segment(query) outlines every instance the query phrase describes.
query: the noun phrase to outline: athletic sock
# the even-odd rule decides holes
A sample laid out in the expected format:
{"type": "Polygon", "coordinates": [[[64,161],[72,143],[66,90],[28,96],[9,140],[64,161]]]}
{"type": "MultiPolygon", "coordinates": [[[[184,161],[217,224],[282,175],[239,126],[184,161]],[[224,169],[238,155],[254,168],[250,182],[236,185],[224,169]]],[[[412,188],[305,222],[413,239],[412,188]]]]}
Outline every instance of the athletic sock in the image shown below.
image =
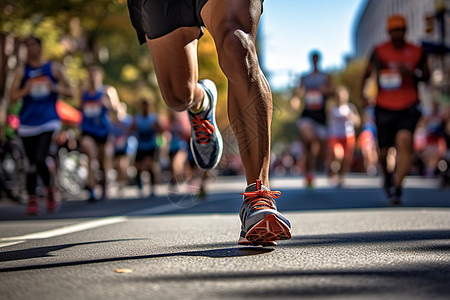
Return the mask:
{"type": "Polygon", "coordinates": [[[197,110],[192,110],[191,108],[190,112],[194,114],[199,114],[204,111],[205,111],[209,108],[210,104],[210,100],[207,93],[203,89],[200,85],[198,85],[204,92],[204,98],[202,99],[202,103],[199,109],[197,110]]]}

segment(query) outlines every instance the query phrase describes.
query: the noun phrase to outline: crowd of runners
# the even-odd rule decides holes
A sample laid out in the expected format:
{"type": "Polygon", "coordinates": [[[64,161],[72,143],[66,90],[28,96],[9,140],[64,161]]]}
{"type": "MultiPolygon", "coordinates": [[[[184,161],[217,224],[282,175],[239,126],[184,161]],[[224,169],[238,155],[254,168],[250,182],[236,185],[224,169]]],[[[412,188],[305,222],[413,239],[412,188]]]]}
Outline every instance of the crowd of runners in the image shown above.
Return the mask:
{"type": "Polygon", "coordinates": [[[330,75],[320,70],[321,54],[315,50],[311,55],[312,71],[301,78],[290,100],[292,108],[301,112],[297,122],[299,140],[294,142],[289,150],[270,162],[270,129],[272,110],[271,90],[260,69],[254,43],[263,1],[252,0],[229,3],[225,1],[193,1],[192,6],[177,8],[190,17],[179,22],[161,12],[168,10],[164,3],[128,1],[131,20],[141,44],[146,43],[152,57],[160,89],[170,112],[163,114],[156,110],[153,98],[141,98],[131,106],[121,102],[115,88],[104,83],[105,74],[99,64],[86,65],[86,77],[77,94],[70,85],[62,64],[42,59],[42,46],[39,38],[31,37],[25,40],[28,55],[26,63],[17,69],[9,94],[12,103],[23,100],[17,133],[21,138],[27,162],[26,171],[27,215],[39,214],[39,197],[44,196],[47,212],[57,211],[59,203],[55,185],[74,184],[78,179],[67,180],[70,168],[58,155],[61,148],[65,153],[78,152],[75,170],[81,185],[87,192],[86,202],[107,201],[113,181],[119,190],[128,185],[135,185],[141,197],[155,196],[157,185],[163,183],[176,190],[183,183],[199,179],[199,197],[205,194],[203,183],[209,171],[217,167],[223,155],[226,160],[232,160],[224,150],[222,138],[215,119],[217,91],[213,82],[207,79],[199,80],[196,60],[196,46],[205,25],[216,42],[220,65],[228,80],[228,115],[239,147],[241,167],[235,167],[233,174],[243,172],[248,185],[242,195],[240,244],[274,245],[276,240],[290,238],[290,223],[276,208],[275,200],[282,194],[269,188],[269,171],[279,170],[279,166],[293,167],[297,160],[307,188],[313,188],[316,172],[325,172],[339,186],[345,185],[345,175],[354,169],[354,153],[358,149],[364,171],[371,175],[381,174],[384,179],[383,187],[391,204],[398,205],[402,203],[403,180],[411,171],[415,157],[420,157],[424,164],[422,174],[434,177],[440,160],[448,154],[449,112],[436,103],[428,114],[421,111],[417,85],[430,79],[426,53],[419,47],[404,40],[407,25],[404,17],[395,14],[388,19],[387,29],[390,39],[374,49],[361,82],[362,108],[349,101],[349,90],[343,86],[335,86],[330,75]],[[73,97],[79,95],[77,111],[62,117],[59,97],[73,97]],[[374,74],[379,92],[370,100],[364,92],[365,81],[374,74]],[[58,172],[65,167],[67,174],[58,179],[58,172]]]}

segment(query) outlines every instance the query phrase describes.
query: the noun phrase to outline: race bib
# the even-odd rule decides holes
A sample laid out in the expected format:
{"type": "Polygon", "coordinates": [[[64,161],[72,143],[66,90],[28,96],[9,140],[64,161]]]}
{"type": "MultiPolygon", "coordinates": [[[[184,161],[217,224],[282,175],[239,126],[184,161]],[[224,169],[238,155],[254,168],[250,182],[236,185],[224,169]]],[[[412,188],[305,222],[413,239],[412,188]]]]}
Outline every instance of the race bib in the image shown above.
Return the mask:
{"type": "Polygon", "coordinates": [[[321,92],[317,90],[307,90],[305,94],[305,105],[307,109],[312,110],[317,110],[322,108],[323,106],[323,96],[321,92]]]}
{"type": "Polygon", "coordinates": [[[43,77],[39,77],[30,79],[31,87],[30,92],[30,96],[35,100],[47,100],[51,93],[49,86],[51,83],[51,79],[45,76],[43,77]]]}
{"type": "Polygon", "coordinates": [[[101,116],[102,106],[100,102],[85,102],[83,109],[84,115],[89,118],[93,118],[101,116]]]}
{"type": "Polygon", "coordinates": [[[381,70],[380,72],[379,81],[380,87],[383,89],[393,90],[398,89],[401,87],[402,83],[402,77],[400,73],[398,71],[394,70],[381,70]]]}

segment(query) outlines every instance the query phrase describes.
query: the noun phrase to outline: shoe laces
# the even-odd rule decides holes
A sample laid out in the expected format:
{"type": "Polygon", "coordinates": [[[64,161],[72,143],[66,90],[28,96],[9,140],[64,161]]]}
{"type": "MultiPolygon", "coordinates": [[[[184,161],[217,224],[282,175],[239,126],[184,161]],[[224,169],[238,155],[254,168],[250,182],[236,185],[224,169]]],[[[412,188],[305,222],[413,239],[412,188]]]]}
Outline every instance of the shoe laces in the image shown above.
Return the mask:
{"type": "Polygon", "coordinates": [[[197,138],[197,142],[201,144],[208,144],[208,141],[212,138],[211,136],[215,129],[211,122],[211,119],[201,119],[198,115],[194,115],[192,122],[197,138]]]}
{"type": "Polygon", "coordinates": [[[249,206],[250,210],[271,209],[276,209],[276,203],[274,199],[278,198],[282,195],[280,191],[276,191],[262,190],[260,187],[261,184],[259,179],[256,183],[257,185],[257,191],[250,191],[239,194],[244,196],[244,204],[249,206]]]}

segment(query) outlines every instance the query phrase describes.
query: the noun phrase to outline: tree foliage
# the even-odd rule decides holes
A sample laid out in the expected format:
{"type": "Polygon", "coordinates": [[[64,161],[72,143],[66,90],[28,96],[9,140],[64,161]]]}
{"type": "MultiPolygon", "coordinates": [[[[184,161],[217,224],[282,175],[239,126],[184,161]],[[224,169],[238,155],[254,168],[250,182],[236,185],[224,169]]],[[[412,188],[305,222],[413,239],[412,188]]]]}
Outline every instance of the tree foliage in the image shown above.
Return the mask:
{"type": "MultiPolygon", "coordinates": [[[[5,62],[1,67],[1,71],[5,74],[12,71],[8,68],[15,67],[11,63],[7,66],[6,61],[19,61],[19,46],[22,39],[32,34],[40,38],[43,42],[44,57],[62,62],[66,66],[68,75],[73,85],[77,88],[86,75],[84,68],[87,63],[98,62],[105,69],[105,82],[116,87],[122,100],[129,104],[132,109],[142,97],[153,99],[158,110],[164,110],[165,106],[160,95],[151,57],[146,46],[140,46],[130,20],[125,0],[42,0],[38,1],[20,0],[2,0],[2,10],[0,10],[0,37],[4,42],[4,48],[12,48],[11,51],[0,52],[5,62]]],[[[199,43],[199,56],[200,78],[210,78],[216,82],[218,87],[220,112],[218,118],[220,124],[226,124],[226,83],[225,78],[219,68],[213,39],[206,31],[204,36],[199,43]]],[[[3,88],[7,76],[3,76],[2,84],[3,88]]],[[[5,89],[0,89],[2,95],[5,89]]]]}

